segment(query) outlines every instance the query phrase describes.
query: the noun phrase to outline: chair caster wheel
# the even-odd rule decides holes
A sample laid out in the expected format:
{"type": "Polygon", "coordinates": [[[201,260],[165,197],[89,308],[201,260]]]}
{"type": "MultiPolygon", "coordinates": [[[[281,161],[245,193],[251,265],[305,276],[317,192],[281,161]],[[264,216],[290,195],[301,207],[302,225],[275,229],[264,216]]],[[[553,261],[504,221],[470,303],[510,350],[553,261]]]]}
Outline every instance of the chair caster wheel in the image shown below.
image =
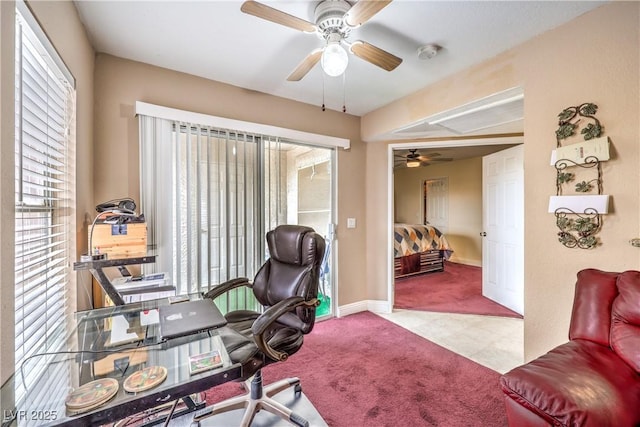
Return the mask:
{"type": "Polygon", "coordinates": [[[296,384],[294,388],[294,393],[295,397],[300,397],[302,392],[302,388],[300,384],[296,384]]]}

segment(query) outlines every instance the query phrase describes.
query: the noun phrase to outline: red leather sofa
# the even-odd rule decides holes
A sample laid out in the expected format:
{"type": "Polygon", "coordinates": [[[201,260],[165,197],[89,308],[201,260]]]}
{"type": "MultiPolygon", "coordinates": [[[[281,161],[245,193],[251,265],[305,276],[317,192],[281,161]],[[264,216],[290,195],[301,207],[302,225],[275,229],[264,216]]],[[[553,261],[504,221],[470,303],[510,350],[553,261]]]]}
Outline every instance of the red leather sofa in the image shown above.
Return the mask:
{"type": "Polygon", "coordinates": [[[499,381],[504,393],[509,426],[517,427],[567,426],[602,427],[640,427],[640,271],[617,273],[588,269],[578,273],[568,342],[553,349],[546,354],[503,375],[499,381]]]}

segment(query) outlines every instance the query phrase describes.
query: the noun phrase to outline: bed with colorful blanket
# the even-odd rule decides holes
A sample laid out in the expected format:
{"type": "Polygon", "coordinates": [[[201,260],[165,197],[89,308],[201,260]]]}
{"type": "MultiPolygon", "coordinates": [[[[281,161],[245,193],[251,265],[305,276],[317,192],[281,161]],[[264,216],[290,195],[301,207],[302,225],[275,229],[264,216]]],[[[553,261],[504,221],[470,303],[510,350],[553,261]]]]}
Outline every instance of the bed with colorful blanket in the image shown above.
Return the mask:
{"type": "Polygon", "coordinates": [[[430,225],[414,224],[394,224],[394,278],[403,277],[411,275],[444,270],[444,260],[449,259],[453,251],[450,246],[445,236],[436,228],[430,225]]]}

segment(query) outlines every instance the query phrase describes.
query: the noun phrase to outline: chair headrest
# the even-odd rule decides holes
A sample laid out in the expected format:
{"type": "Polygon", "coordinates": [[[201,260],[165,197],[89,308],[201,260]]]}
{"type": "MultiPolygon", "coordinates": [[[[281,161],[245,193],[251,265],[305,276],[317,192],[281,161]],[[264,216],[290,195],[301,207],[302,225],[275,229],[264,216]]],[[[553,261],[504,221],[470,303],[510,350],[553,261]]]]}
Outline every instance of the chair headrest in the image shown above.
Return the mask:
{"type": "Polygon", "coordinates": [[[281,225],[268,232],[266,238],[271,258],[283,263],[292,264],[302,266],[311,264],[318,261],[317,256],[317,246],[316,237],[319,237],[312,228],[298,225],[281,225]]]}

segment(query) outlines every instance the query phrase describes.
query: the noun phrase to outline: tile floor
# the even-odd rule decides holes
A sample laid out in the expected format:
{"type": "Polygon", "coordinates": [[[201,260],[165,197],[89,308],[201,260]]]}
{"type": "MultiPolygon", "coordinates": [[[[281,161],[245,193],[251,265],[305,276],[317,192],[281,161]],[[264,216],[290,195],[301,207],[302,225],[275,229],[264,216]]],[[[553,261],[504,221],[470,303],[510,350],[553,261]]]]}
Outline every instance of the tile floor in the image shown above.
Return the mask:
{"type": "Polygon", "coordinates": [[[504,373],[517,366],[523,364],[523,319],[489,316],[430,312],[398,309],[394,309],[391,314],[376,314],[435,343],[500,373],[504,373]]]}

